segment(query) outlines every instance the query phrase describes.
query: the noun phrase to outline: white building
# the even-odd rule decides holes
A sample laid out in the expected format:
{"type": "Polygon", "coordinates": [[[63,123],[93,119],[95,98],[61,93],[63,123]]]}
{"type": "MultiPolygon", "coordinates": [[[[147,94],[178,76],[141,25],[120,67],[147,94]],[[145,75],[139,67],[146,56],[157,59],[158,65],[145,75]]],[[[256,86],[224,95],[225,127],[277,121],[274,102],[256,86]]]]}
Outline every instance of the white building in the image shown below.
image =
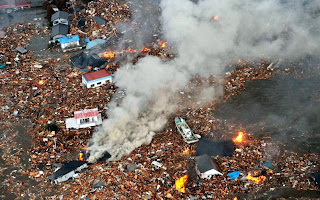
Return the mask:
{"type": "Polygon", "coordinates": [[[77,129],[81,128],[85,128],[102,124],[102,120],[101,115],[98,111],[98,108],[97,108],[92,109],[79,111],[74,112],[74,118],[70,118],[66,119],[66,128],[68,129],[73,128],[77,129]]]}
{"type": "Polygon", "coordinates": [[[218,165],[209,155],[205,154],[204,155],[198,156],[195,158],[196,164],[196,170],[198,175],[203,179],[209,179],[216,175],[221,175],[223,174],[218,171],[220,170],[218,165]]]}
{"type": "Polygon", "coordinates": [[[69,34],[65,37],[59,38],[59,42],[64,53],[65,52],[69,50],[80,49],[81,49],[80,44],[80,39],[78,35],[73,35],[69,34]]]}
{"type": "Polygon", "coordinates": [[[103,70],[100,70],[92,72],[82,75],[82,82],[87,88],[91,88],[98,87],[109,82],[112,83],[112,77],[110,73],[105,69],[101,69],[103,70]]]}

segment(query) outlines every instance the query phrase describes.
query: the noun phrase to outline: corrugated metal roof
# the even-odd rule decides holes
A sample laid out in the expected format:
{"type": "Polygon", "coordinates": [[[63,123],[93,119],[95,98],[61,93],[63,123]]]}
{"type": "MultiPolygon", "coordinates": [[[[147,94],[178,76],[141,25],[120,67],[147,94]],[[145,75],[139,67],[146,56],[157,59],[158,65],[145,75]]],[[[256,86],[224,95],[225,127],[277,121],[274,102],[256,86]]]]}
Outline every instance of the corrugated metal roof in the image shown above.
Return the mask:
{"type": "Polygon", "coordinates": [[[78,35],[70,35],[72,36],[68,36],[61,38],[59,38],[59,41],[61,44],[66,43],[77,41],[79,41],[80,40],[78,35]]]}
{"type": "Polygon", "coordinates": [[[84,77],[87,81],[91,81],[97,79],[109,76],[112,75],[105,69],[101,69],[103,70],[100,70],[93,72],[88,73],[83,75],[84,77]]]}

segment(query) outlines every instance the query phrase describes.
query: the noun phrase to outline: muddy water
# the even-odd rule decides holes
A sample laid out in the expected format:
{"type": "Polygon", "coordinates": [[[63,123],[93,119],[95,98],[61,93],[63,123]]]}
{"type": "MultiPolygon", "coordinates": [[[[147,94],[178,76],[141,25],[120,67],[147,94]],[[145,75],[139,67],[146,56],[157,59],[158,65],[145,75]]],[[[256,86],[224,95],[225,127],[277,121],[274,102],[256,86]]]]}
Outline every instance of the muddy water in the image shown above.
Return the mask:
{"type": "Polygon", "coordinates": [[[318,77],[307,78],[302,80],[294,77],[283,77],[275,76],[274,78],[266,80],[255,80],[246,83],[246,90],[237,95],[233,96],[224,103],[217,105],[214,115],[219,118],[225,119],[229,122],[241,125],[248,132],[257,138],[269,138],[280,143],[280,147],[284,149],[304,153],[309,152],[320,153],[320,122],[320,82],[318,77]]]}

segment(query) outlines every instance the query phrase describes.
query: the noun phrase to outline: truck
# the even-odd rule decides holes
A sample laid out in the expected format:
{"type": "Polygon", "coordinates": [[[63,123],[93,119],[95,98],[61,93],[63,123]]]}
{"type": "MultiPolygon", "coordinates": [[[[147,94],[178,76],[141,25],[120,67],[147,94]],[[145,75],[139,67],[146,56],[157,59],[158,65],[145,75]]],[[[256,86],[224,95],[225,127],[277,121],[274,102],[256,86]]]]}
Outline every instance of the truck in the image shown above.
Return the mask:
{"type": "Polygon", "coordinates": [[[186,122],[182,117],[176,117],[175,120],[175,124],[178,131],[181,135],[186,143],[190,144],[193,143],[198,142],[201,137],[200,135],[194,134],[189,126],[186,122]]]}

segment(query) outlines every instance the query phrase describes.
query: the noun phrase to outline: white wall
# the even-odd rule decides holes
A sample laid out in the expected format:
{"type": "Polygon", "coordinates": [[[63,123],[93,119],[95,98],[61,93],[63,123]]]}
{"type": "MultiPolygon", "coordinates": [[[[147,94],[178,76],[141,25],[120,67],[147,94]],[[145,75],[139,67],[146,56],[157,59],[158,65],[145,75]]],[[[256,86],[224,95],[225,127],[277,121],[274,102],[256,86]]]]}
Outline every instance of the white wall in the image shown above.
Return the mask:
{"type": "Polygon", "coordinates": [[[112,78],[108,78],[110,79],[103,80],[93,81],[89,83],[85,83],[85,81],[82,82],[86,85],[87,88],[93,88],[98,87],[107,83],[108,82],[112,83],[112,78]],[[98,84],[99,83],[101,84],[98,84]]]}
{"type": "Polygon", "coordinates": [[[79,41],[72,41],[74,42],[70,42],[61,44],[61,48],[64,49],[69,47],[73,47],[80,46],[80,45],[79,41]]]}

